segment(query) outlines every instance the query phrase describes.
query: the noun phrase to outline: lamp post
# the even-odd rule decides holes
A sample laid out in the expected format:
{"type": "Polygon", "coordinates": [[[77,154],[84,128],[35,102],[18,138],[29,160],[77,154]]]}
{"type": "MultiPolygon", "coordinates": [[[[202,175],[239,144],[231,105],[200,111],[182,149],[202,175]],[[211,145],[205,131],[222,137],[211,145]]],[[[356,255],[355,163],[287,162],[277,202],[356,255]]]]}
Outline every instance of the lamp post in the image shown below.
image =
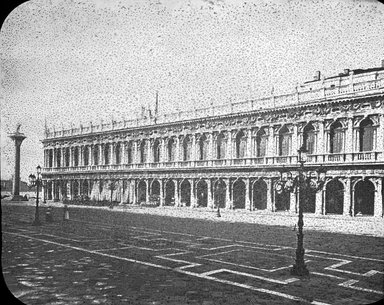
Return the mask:
{"type": "Polygon", "coordinates": [[[42,168],[38,165],[36,169],[37,171],[37,176],[36,176],[32,174],[29,175],[29,186],[32,187],[36,186],[36,201],[35,212],[35,216],[34,220],[32,224],[34,226],[40,226],[41,224],[39,217],[39,188],[42,184],[41,169],[42,168]]]}
{"type": "Polygon", "coordinates": [[[293,178],[291,172],[282,172],[280,180],[276,185],[276,190],[278,193],[287,192],[298,192],[299,199],[298,208],[298,226],[297,243],[295,264],[293,266],[291,270],[291,275],[303,276],[310,275],[304,261],[304,256],[305,250],[303,244],[303,236],[304,238],[303,229],[304,224],[303,217],[303,208],[307,200],[307,192],[312,189],[318,191],[323,187],[325,179],[325,172],[321,169],[315,171],[309,172],[306,174],[304,170],[304,164],[307,160],[307,154],[308,152],[303,145],[298,151],[298,162],[300,163],[298,176],[293,178]]]}

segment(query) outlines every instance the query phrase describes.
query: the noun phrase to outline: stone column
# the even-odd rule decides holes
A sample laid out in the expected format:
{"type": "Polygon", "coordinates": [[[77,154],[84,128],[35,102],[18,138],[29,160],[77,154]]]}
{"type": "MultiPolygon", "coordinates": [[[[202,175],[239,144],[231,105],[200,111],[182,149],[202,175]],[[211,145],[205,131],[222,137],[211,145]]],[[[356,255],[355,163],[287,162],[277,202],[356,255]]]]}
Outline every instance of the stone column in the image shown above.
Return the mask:
{"type": "Polygon", "coordinates": [[[146,185],[146,203],[150,202],[149,201],[149,197],[150,193],[149,190],[150,186],[149,179],[145,179],[146,185]]]}
{"type": "Polygon", "coordinates": [[[194,207],[196,207],[197,204],[196,199],[196,195],[194,179],[190,179],[191,191],[191,205],[190,203],[191,208],[194,207]]]}
{"type": "Polygon", "coordinates": [[[382,195],[383,179],[381,178],[377,178],[373,180],[375,187],[374,206],[374,216],[377,217],[382,217],[383,215],[383,199],[382,195]]]}
{"type": "Polygon", "coordinates": [[[21,201],[25,200],[23,196],[20,195],[20,148],[23,141],[26,137],[25,135],[19,132],[20,126],[22,125],[18,125],[17,128],[16,132],[8,136],[14,141],[15,149],[15,162],[14,167],[13,182],[12,197],[11,201],[21,201]]]}
{"type": "Polygon", "coordinates": [[[315,210],[315,214],[317,215],[321,215],[323,210],[322,208],[323,206],[323,196],[324,190],[322,189],[317,192],[316,193],[315,210]]]}
{"type": "Polygon", "coordinates": [[[164,198],[163,185],[163,181],[160,177],[159,181],[160,185],[160,206],[164,206],[164,198]]]}
{"type": "Polygon", "coordinates": [[[347,118],[347,127],[344,139],[344,151],[346,154],[347,152],[346,161],[352,161],[352,154],[354,150],[353,143],[354,143],[353,130],[353,119],[351,118],[347,118]]]}
{"type": "Polygon", "coordinates": [[[249,179],[250,178],[248,178],[244,179],[244,181],[246,186],[245,199],[245,209],[247,210],[251,210],[250,196],[249,179]]]}
{"type": "Polygon", "coordinates": [[[317,134],[316,149],[316,153],[319,154],[324,154],[326,146],[324,140],[324,122],[322,121],[320,121],[318,125],[319,129],[317,134]]]}
{"type": "Polygon", "coordinates": [[[166,147],[165,140],[164,138],[161,138],[161,142],[160,155],[160,162],[162,163],[167,161],[166,151],[166,147]]]}
{"type": "Polygon", "coordinates": [[[192,137],[191,154],[191,161],[193,161],[197,160],[196,145],[196,134],[193,134],[192,137]]]}
{"type": "Polygon", "coordinates": [[[272,195],[274,191],[273,188],[273,182],[271,178],[269,179],[265,179],[265,180],[267,184],[267,210],[273,212],[274,210],[272,198],[272,195]]]}
{"type": "Polygon", "coordinates": [[[179,187],[178,180],[176,179],[174,180],[175,190],[175,206],[178,207],[180,206],[180,200],[179,191],[179,187]]]}
{"type": "Polygon", "coordinates": [[[209,133],[208,136],[208,144],[209,142],[208,147],[207,157],[210,161],[211,160],[214,158],[214,137],[212,133],[209,133]]]}
{"type": "Polygon", "coordinates": [[[269,129],[268,143],[267,148],[267,156],[269,157],[273,157],[275,154],[275,139],[274,130],[273,126],[270,126],[269,129]]]}
{"type": "Polygon", "coordinates": [[[351,203],[351,180],[350,178],[346,178],[344,179],[343,179],[345,183],[344,197],[343,214],[344,216],[348,216],[350,215],[351,203]]]}
{"type": "Polygon", "coordinates": [[[232,204],[230,194],[230,179],[222,179],[225,181],[226,185],[226,198],[225,209],[232,209],[232,204]]]}
{"type": "Polygon", "coordinates": [[[208,208],[212,208],[213,210],[214,206],[214,202],[212,197],[211,184],[211,179],[207,179],[207,206],[208,208]]]}
{"type": "Polygon", "coordinates": [[[247,130],[247,146],[246,144],[247,150],[246,157],[249,158],[253,157],[252,156],[252,129],[250,128],[248,129],[247,130]]]}
{"type": "Polygon", "coordinates": [[[299,147],[298,136],[298,128],[297,124],[294,124],[292,128],[292,144],[290,150],[290,155],[295,155],[297,154],[297,150],[301,147],[299,147]]]}

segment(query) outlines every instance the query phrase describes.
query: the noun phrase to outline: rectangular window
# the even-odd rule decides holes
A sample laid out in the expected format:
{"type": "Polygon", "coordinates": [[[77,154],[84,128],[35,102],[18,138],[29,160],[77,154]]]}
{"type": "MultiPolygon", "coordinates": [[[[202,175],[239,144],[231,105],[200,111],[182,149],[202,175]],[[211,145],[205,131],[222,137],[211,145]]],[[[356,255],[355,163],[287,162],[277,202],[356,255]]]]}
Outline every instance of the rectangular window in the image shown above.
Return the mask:
{"type": "Polygon", "coordinates": [[[311,132],[308,132],[307,136],[306,149],[308,150],[308,154],[314,154],[315,152],[315,133],[311,132]]]}
{"type": "Polygon", "coordinates": [[[333,151],[330,152],[335,153],[339,153],[343,152],[344,133],[344,131],[340,130],[335,130],[333,140],[333,151]]]}
{"type": "Polygon", "coordinates": [[[372,127],[366,127],[361,130],[362,134],[360,138],[361,143],[360,144],[360,151],[372,151],[374,146],[373,147],[374,131],[372,127]]]}
{"type": "Polygon", "coordinates": [[[281,156],[286,156],[290,154],[290,142],[291,138],[290,134],[284,134],[283,136],[282,134],[281,149],[281,156]]]}

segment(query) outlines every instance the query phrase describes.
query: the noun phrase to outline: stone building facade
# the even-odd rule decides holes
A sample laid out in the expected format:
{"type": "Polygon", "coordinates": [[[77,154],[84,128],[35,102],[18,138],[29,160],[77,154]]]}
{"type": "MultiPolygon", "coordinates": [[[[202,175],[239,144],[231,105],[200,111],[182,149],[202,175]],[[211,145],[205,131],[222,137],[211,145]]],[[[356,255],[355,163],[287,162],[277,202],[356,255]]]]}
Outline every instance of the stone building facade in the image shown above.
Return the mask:
{"type": "Polygon", "coordinates": [[[162,206],[175,206],[207,208],[245,209],[250,211],[263,210],[274,212],[285,211],[294,213],[298,211],[298,193],[276,192],[275,187],[281,176],[281,171],[289,170],[295,175],[298,170],[297,150],[303,145],[310,153],[304,168],[309,171],[321,168],[326,171],[326,180],[322,189],[309,195],[303,212],[319,214],[362,215],[383,217],[384,137],[384,67],[364,70],[346,70],[337,76],[325,78],[318,73],[313,80],[298,86],[293,93],[199,109],[192,112],[181,112],[132,120],[91,123],[67,130],[46,130],[46,136],[43,141],[45,162],[43,172],[45,187],[44,195],[47,200],[61,200],[65,197],[73,198],[83,195],[95,200],[110,200],[111,193],[114,201],[127,204],[153,203],[162,206]]]}

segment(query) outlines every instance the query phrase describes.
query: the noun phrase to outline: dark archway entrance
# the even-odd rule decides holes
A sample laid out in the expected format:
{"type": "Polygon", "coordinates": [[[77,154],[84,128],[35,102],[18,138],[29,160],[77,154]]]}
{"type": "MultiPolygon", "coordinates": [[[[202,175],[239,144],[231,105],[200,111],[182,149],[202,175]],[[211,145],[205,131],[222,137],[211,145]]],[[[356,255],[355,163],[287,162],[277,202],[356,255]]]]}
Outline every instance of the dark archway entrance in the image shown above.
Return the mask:
{"type": "Polygon", "coordinates": [[[190,206],[191,202],[191,186],[189,181],[188,180],[184,180],[181,184],[180,186],[181,190],[181,202],[182,206],[190,206]]]}
{"type": "Polygon", "coordinates": [[[290,193],[285,191],[283,191],[280,195],[279,193],[275,191],[275,211],[288,211],[290,208],[290,193]]]}
{"type": "Polygon", "coordinates": [[[245,183],[241,180],[237,180],[233,185],[233,208],[236,209],[243,209],[245,208],[246,194],[246,187],[245,183]]]}
{"type": "Polygon", "coordinates": [[[139,204],[143,202],[145,203],[147,198],[146,197],[146,192],[147,186],[145,181],[141,180],[138,185],[138,195],[137,193],[138,202],[139,204]]]}
{"type": "Polygon", "coordinates": [[[344,194],[344,187],[342,183],[338,180],[337,179],[329,182],[326,187],[326,196],[325,213],[328,214],[343,214],[344,194]]]}
{"type": "Polygon", "coordinates": [[[208,190],[207,183],[203,180],[199,180],[201,181],[198,181],[196,186],[196,190],[197,206],[200,207],[207,207],[208,194],[208,190]]]}
{"type": "Polygon", "coordinates": [[[225,208],[226,202],[226,185],[224,181],[220,180],[217,180],[214,187],[214,201],[215,207],[225,208]]]}
{"type": "Polygon", "coordinates": [[[155,180],[154,180],[151,185],[151,196],[150,201],[156,203],[156,205],[159,205],[160,203],[160,185],[159,181],[155,180]]]}
{"type": "Polygon", "coordinates": [[[267,208],[267,185],[265,181],[260,179],[253,184],[253,205],[254,209],[261,210],[263,210],[267,208]]]}
{"type": "Polygon", "coordinates": [[[309,189],[305,191],[305,203],[303,206],[303,212],[306,213],[315,213],[316,205],[316,190],[310,189],[309,189]]]}
{"type": "Polygon", "coordinates": [[[175,186],[174,181],[170,180],[168,182],[167,180],[165,191],[165,205],[169,206],[173,206],[175,203],[175,186]]]}
{"type": "Polygon", "coordinates": [[[374,202],[375,188],[372,182],[367,180],[363,180],[365,181],[360,181],[355,185],[354,200],[354,209],[355,215],[374,215],[374,202]]]}

